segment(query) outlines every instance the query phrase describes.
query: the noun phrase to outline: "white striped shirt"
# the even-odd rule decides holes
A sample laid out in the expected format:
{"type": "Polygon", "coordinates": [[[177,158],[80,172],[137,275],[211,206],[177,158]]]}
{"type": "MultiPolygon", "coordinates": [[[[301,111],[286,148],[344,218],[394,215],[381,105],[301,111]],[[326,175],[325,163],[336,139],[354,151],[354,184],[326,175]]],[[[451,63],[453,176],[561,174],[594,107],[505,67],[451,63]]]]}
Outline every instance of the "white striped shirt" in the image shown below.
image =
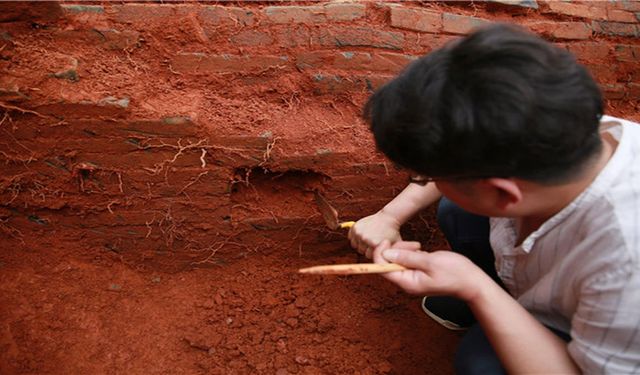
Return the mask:
{"type": "Polygon", "coordinates": [[[590,186],[561,211],[552,217],[516,247],[517,234],[514,220],[507,218],[491,218],[491,242],[496,258],[497,271],[511,295],[543,324],[571,334],[567,350],[584,373],[612,373],[617,374],[640,373],[640,125],[604,115],[602,122],[618,122],[608,130],[619,143],[612,157],[590,186]]]}

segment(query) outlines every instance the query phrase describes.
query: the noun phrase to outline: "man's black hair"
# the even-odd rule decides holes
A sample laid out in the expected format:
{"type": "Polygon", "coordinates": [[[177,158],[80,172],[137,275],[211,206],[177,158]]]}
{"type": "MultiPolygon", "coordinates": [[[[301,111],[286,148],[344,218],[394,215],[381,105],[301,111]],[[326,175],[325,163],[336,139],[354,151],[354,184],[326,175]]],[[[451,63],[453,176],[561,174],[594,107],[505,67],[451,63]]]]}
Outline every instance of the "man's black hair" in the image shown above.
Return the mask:
{"type": "Polygon", "coordinates": [[[365,107],[365,118],[369,121],[378,148],[393,161],[420,174],[436,177],[514,177],[548,183],[562,182],[571,179],[602,147],[598,129],[603,110],[600,90],[586,69],[576,62],[572,54],[534,35],[511,26],[498,24],[478,31],[414,61],[401,74],[374,93],[365,107]]]}

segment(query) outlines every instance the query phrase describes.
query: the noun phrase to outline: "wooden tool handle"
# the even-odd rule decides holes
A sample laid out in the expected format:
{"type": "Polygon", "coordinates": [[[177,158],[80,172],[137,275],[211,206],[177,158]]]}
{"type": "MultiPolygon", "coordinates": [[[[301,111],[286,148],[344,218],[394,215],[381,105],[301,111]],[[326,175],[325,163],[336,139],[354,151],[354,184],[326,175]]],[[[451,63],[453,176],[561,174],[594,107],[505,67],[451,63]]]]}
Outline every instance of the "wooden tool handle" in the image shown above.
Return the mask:
{"type": "Polygon", "coordinates": [[[391,263],[387,264],[363,263],[357,263],[355,264],[347,264],[323,265],[299,269],[298,273],[313,274],[336,274],[340,275],[357,274],[370,274],[385,273],[406,270],[408,269],[400,265],[391,263]]]}
{"type": "Polygon", "coordinates": [[[353,225],[357,222],[353,221],[346,221],[348,222],[343,222],[339,224],[339,228],[345,229],[349,229],[349,228],[353,227],[353,225]]]}

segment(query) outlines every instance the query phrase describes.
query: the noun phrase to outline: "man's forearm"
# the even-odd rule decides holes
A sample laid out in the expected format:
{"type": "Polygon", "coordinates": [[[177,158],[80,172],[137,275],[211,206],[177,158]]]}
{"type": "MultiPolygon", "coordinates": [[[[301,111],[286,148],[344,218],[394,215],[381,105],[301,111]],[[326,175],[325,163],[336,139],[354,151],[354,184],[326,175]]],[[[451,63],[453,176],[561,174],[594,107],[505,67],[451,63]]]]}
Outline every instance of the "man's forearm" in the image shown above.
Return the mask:
{"type": "Polygon", "coordinates": [[[479,292],[468,301],[471,308],[502,363],[508,373],[580,373],[579,369],[573,361],[568,352],[566,343],[539,322],[503,289],[487,276],[478,288],[479,292]]]}
{"type": "Polygon", "coordinates": [[[401,225],[407,221],[418,212],[432,204],[442,195],[433,182],[431,182],[423,186],[417,184],[411,183],[399,194],[390,202],[381,209],[382,212],[396,219],[401,225]]]}

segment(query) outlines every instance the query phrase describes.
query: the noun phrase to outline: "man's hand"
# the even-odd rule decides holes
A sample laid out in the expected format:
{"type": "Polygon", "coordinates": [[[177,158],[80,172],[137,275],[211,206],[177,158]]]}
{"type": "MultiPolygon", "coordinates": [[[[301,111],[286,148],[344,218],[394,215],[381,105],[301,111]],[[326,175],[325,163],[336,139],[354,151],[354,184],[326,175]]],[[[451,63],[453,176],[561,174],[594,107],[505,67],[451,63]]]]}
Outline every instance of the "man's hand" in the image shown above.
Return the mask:
{"type": "Polygon", "coordinates": [[[410,269],[382,275],[410,293],[426,295],[451,295],[466,301],[469,305],[498,356],[507,373],[568,374],[580,372],[567,351],[567,344],[539,322],[505,291],[480,269],[465,257],[449,251],[438,251],[431,253],[413,250],[400,249],[396,244],[391,245],[388,241],[383,241],[374,251],[373,258],[376,263],[387,263],[391,262],[405,266],[410,269]]]}
{"type": "Polygon", "coordinates": [[[407,221],[418,212],[422,209],[427,207],[436,201],[442,195],[433,182],[423,186],[411,183],[399,194],[376,214],[368,216],[356,222],[349,232],[349,237],[352,247],[371,260],[373,249],[377,246],[384,240],[388,240],[392,243],[402,240],[398,229],[407,221]]]}
{"type": "Polygon", "coordinates": [[[380,210],[378,213],[368,216],[357,221],[350,230],[348,236],[352,247],[365,256],[370,259],[372,258],[373,249],[377,246],[384,240],[388,240],[393,243],[397,242],[402,240],[399,230],[401,225],[398,220],[380,210]]]}
{"type": "Polygon", "coordinates": [[[390,273],[383,275],[409,293],[424,295],[450,295],[468,301],[473,300],[486,282],[490,280],[483,271],[464,256],[450,251],[438,251],[431,253],[422,251],[408,250],[402,246],[391,245],[389,241],[384,241],[373,251],[373,259],[375,263],[396,263],[409,268],[409,270],[390,273]]]}

